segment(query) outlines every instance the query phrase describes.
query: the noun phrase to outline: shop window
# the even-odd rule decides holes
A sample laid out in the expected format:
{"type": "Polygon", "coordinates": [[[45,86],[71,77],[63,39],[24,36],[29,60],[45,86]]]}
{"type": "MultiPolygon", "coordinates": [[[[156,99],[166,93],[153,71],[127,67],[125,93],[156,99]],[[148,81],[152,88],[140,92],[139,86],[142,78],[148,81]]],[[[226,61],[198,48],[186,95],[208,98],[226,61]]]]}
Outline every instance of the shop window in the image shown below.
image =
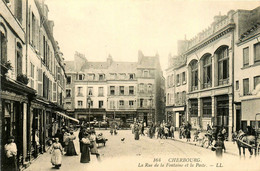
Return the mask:
{"type": "Polygon", "coordinates": [[[193,117],[197,117],[198,115],[198,100],[196,99],[192,100],[190,100],[190,116],[193,117]]]}
{"type": "Polygon", "coordinates": [[[245,67],[249,65],[249,47],[247,47],[243,49],[243,67],[245,67]]]}
{"type": "Polygon", "coordinates": [[[212,115],[212,108],[211,104],[212,102],[211,98],[204,98],[203,101],[203,117],[211,117],[212,115]]]}

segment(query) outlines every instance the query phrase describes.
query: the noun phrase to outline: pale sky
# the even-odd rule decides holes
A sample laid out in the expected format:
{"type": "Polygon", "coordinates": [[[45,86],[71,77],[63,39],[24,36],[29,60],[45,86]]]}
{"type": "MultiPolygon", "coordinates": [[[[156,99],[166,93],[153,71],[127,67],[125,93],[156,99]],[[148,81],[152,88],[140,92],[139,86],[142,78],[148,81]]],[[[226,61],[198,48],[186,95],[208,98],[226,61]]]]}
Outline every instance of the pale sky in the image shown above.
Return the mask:
{"type": "Polygon", "coordinates": [[[177,55],[177,41],[183,39],[185,35],[189,39],[193,38],[198,33],[209,26],[213,21],[213,17],[219,14],[226,15],[229,10],[234,9],[246,9],[250,10],[260,6],[260,1],[188,1],[160,0],[44,0],[49,8],[49,19],[54,21],[54,37],[59,43],[60,48],[64,55],[65,60],[73,60],[75,51],[85,54],[88,61],[105,61],[110,53],[115,61],[123,61],[136,62],[138,58],[138,50],[142,50],[145,55],[154,55],[158,52],[163,71],[168,67],[168,54],[177,55]]]}

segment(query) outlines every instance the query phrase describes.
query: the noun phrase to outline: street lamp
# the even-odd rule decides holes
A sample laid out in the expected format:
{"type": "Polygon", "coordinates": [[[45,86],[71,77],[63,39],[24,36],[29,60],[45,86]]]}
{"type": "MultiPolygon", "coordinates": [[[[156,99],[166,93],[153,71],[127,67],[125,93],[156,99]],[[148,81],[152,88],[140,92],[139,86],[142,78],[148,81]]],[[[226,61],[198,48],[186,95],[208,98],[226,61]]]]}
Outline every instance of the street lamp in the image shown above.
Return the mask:
{"type": "Polygon", "coordinates": [[[89,103],[89,129],[90,127],[90,107],[91,103],[91,99],[88,95],[87,100],[88,105],[89,103]]]}
{"type": "Polygon", "coordinates": [[[153,96],[151,94],[149,99],[150,103],[150,116],[152,116],[152,122],[154,122],[154,117],[152,113],[152,102],[153,96]]]}
{"type": "Polygon", "coordinates": [[[115,110],[115,106],[113,106],[114,112],[114,121],[115,119],[115,115],[116,117],[115,110]]]}

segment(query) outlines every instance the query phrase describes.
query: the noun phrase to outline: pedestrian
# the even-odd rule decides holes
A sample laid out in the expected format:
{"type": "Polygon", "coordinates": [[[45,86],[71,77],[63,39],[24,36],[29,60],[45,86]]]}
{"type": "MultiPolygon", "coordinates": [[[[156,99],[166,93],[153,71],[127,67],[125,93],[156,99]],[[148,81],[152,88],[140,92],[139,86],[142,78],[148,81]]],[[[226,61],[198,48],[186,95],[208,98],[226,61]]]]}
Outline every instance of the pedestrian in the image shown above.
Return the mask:
{"type": "Polygon", "coordinates": [[[56,136],[55,141],[52,145],[50,149],[51,149],[50,152],[50,154],[52,154],[51,158],[51,162],[53,166],[55,166],[56,169],[59,169],[60,168],[62,163],[62,159],[63,149],[60,143],[59,142],[59,138],[57,137],[56,136]]]}
{"type": "Polygon", "coordinates": [[[175,128],[173,125],[173,123],[170,128],[171,139],[172,138],[174,138],[174,134],[175,128]]]}
{"type": "Polygon", "coordinates": [[[135,124],[134,129],[135,135],[134,133],[135,140],[139,140],[139,128],[138,124],[135,124]]]}
{"type": "Polygon", "coordinates": [[[222,135],[220,134],[219,133],[218,138],[214,146],[216,152],[216,156],[221,158],[223,153],[223,148],[225,151],[224,141],[222,141],[222,135]]]}
{"type": "Polygon", "coordinates": [[[169,129],[166,125],[164,128],[164,135],[166,139],[167,139],[167,138],[169,135],[169,129]]]}
{"type": "Polygon", "coordinates": [[[86,131],[84,134],[83,132],[83,136],[81,140],[82,144],[82,148],[81,153],[80,163],[89,163],[90,161],[90,153],[89,149],[90,145],[89,135],[86,131]]]}
{"type": "Polygon", "coordinates": [[[190,128],[189,130],[187,127],[186,132],[186,136],[187,142],[190,142],[191,136],[190,128]]]}
{"type": "Polygon", "coordinates": [[[110,127],[110,133],[112,136],[114,131],[113,130],[112,124],[110,127]]]}
{"type": "Polygon", "coordinates": [[[17,147],[14,141],[14,137],[12,136],[10,136],[7,143],[4,147],[6,160],[5,167],[6,167],[5,169],[9,171],[18,171],[17,164],[16,155],[17,157],[17,147]]]}
{"type": "Polygon", "coordinates": [[[96,157],[99,161],[100,159],[100,155],[97,148],[96,139],[96,135],[94,131],[92,131],[90,135],[90,138],[89,138],[91,146],[90,149],[90,151],[92,155],[96,155],[96,157]]]}
{"type": "Polygon", "coordinates": [[[66,131],[65,129],[64,138],[63,136],[64,140],[63,138],[64,144],[64,150],[66,154],[67,152],[69,142],[69,138],[70,134],[67,129],[66,131]]]}
{"type": "Polygon", "coordinates": [[[76,137],[73,133],[73,130],[71,130],[70,133],[69,138],[68,136],[69,142],[68,143],[66,156],[72,156],[77,155],[74,143],[73,141],[77,138],[76,137]]]}
{"type": "Polygon", "coordinates": [[[141,135],[145,136],[144,131],[144,122],[142,122],[141,127],[141,135]]]}
{"type": "Polygon", "coordinates": [[[81,125],[80,130],[80,131],[78,135],[80,147],[80,154],[82,151],[82,143],[81,139],[82,141],[84,131],[85,131],[81,125]]]}

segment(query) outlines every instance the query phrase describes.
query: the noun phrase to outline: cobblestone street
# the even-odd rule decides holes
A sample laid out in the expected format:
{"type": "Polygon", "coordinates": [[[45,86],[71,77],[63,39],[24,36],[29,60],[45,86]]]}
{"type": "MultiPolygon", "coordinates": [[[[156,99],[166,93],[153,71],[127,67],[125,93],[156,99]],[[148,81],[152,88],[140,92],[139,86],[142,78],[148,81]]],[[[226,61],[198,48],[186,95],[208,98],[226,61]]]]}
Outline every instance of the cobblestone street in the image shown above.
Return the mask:
{"type": "MultiPolygon", "coordinates": [[[[79,155],[70,157],[68,156],[63,156],[62,166],[59,170],[66,171],[75,170],[79,171],[88,170],[135,170],[156,169],[156,162],[161,170],[185,170],[185,164],[189,164],[189,166],[199,170],[203,169],[210,170],[218,169],[217,167],[225,166],[225,169],[234,167],[238,170],[243,170],[247,168],[249,163],[254,163],[256,159],[253,156],[250,160],[247,153],[245,158],[239,158],[238,155],[224,153],[222,161],[215,158],[215,153],[209,149],[203,148],[186,143],[184,140],[160,139],[151,139],[146,136],[140,136],[140,140],[136,141],[130,130],[119,130],[118,135],[110,135],[108,130],[97,130],[97,133],[102,132],[108,140],[106,146],[100,145],[99,151],[101,155],[101,162],[98,162],[95,156],[91,154],[91,162],[88,164],[83,164],[78,161],[80,161],[79,146],[78,139],[75,140],[75,146],[79,155]],[[191,162],[184,161],[192,158],[197,158],[191,162]],[[126,140],[121,141],[122,137],[126,140]],[[193,167],[190,163],[194,164],[193,167]]],[[[51,157],[49,153],[45,153],[32,163],[25,171],[44,171],[55,170],[52,166],[50,162],[51,157]]],[[[249,169],[254,171],[254,168],[249,169]]],[[[230,145],[227,146],[227,150],[230,145]]]]}

